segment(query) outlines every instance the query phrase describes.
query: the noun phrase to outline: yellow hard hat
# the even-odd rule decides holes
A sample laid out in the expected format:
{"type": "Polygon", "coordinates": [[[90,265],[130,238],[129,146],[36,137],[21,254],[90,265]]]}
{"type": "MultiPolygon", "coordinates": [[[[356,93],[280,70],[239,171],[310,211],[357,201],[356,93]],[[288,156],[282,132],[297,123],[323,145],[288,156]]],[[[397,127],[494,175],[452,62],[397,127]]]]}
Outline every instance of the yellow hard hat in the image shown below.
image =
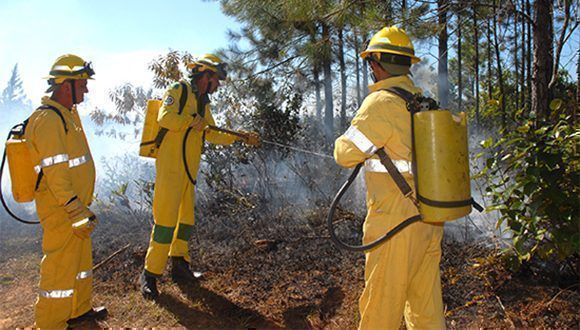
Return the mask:
{"type": "MultiPolygon", "coordinates": [[[[372,37],[364,51],[360,55],[363,59],[367,59],[370,57],[374,58],[379,61],[385,54],[399,55],[392,58],[396,60],[400,56],[409,57],[412,64],[418,63],[421,59],[415,56],[414,46],[405,31],[395,26],[385,27],[378,32],[372,37]]],[[[394,63],[397,64],[405,64],[403,63],[394,63]]]]}
{"type": "Polygon", "coordinates": [[[206,54],[197,58],[192,62],[186,65],[187,69],[190,73],[194,75],[208,70],[217,74],[220,80],[225,80],[227,77],[227,70],[226,72],[227,63],[223,62],[219,57],[213,54],[206,54]]]}
{"type": "Polygon", "coordinates": [[[95,74],[91,62],[87,62],[78,56],[70,54],[66,54],[59,57],[52,66],[48,76],[44,78],[49,80],[49,85],[57,85],[68,79],[92,79],[91,77],[95,74]]]}

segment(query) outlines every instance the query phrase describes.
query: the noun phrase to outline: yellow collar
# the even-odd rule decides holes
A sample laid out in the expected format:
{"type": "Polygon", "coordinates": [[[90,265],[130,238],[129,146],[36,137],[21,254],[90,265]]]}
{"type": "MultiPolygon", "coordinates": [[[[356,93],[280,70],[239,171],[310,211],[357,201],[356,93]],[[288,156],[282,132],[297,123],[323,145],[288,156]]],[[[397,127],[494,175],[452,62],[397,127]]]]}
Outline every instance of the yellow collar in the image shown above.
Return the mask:
{"type": "MultiPolygon", "coordinates": [[[[63,115],[69,114],[72,110],[65,107],[59,103],[53,100],[48,96],[44,96],[43,98],[42,96],[41,104],[46,105],[52,106],[60,110],[63,115]]],[[[73,109],[75,109],[75,106],[73,106],[73,109]]]]}
{"type": "Polygon", "coordinates": [[[378,82],[369,86],[369,91],[374,92],[378,90],[386,89],[394,87],[400,87],[411,92],[416,93],[421,93],[420,89],[416,87],[410,77],[406,75],[398,76],[385,79],[378,82]]]}

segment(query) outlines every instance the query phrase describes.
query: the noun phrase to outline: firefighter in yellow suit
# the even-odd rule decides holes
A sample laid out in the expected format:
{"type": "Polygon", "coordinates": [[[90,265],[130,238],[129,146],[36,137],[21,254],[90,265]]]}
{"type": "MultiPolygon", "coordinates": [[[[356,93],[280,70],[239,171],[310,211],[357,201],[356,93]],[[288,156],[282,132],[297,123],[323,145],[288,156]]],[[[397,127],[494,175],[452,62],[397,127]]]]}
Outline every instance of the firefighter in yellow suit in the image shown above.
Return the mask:
{"type": "MultiPolygon", "coordinates": [[[[411,201],[403,196],[374,152],[383,147],[410,185],[414,186],[411,170],[411,135],[410,116],[403,99],[384,89],[398,87],[414,93],[420,92],[409,77],[411,65],[421,60],[415,56],[413,45],[405,31],[396,27],[385,27],[373,36],[361,57],[369,62],[375,83],[369,87],[370,92],[355,115],[349,129],[335,141],[334,157],[339,165],[350,168],[364,161],[367,190],[367,214],[363,228],[363,242],[367,244],[377,239],[407,218],[418,214],[418,210],[411,201]]],[[[399,329],[403,314],[408,329],[445,329],[441,290],[439,266],[441,254],[442,224],[416,222],[405,229],[383,244],[366,252],[365,273],[365,287],[359,301],[360,319],[359,329],[399,329]]]]}
{"type": "MultiPolygon", "coordinates": [[[[193,231],[195,198],[195,185],[204,141],[214,144],[230,145],[241,138],[209,129],[208,125],[215,125],[209,102],[208,95],[216,91],[220,84],[227,76],[225,63],[215,55],[207,54],[187,65],[190,81],[178,82],[169,87],[163,98],[163,104],[159,111],[158,120],[159,126],[168,130],[160,146],[156,160],[156,176],[153,206],[154,224],[146,257],[144,269],[139,279],[141,292],[146,299],[156,299],[159,295],[155,280],[163,274],[168,258],[172,260],[172,277],[175,282],[184,281],[189,282],[197,280],[189,268],[190,260],[188,249],[188,241],[193,231]],[[184,92],[188,94],[185,104],[180,114],[180,100],[184,92]],[[187,169],[182,157],[186,157],[187,169]],[[187,90],[183,90],[184,85],[187,90]]],[[[242,142],[251,145],[259,145],[259,139],[256,133],[247,133],[242,142]]]]}
{"type": "Polygon", "coordinates": [[[95,216],[88,208],[92,202],[95,179],[95,168],[86,138],[76,107],[84,98],[84,94],[88,92],[87,81],[94,73],[90,65],[78,56],[67,54],[58,58],[54,64],[47,79],[50,86],[47,92],[52,92],[51,97],[45,96],[42,100],[42,106],[32,113],[26,128],[25,135],[38,178],[35,196],[36,209],[43,229],[42,249],[44,255],[41,262],[39,292],[35,310],[35,325],[40,328],[63,329],[84,320],[104,318],[108,313],[104,307],[92,308],[91,302],[92,288],[92,246],[90,235],[97,222],[95,216]]]}

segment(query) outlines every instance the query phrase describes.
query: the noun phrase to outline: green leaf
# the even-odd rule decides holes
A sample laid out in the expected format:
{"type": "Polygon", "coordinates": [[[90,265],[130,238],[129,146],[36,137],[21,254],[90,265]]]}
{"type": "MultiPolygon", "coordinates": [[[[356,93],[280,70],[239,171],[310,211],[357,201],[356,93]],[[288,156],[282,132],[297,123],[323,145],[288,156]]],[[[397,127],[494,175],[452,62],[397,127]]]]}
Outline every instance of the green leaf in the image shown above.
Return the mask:
{"type": "Polygon", "coordinates": [[[484,148],[489,148],[493,144],[493,140],[490,136],[489,138],[480,142],[480,146],[484,148]]]}
{"type": "Polygon", "coordinates": [[[560,109],[562,107],[563,103],[562,99],[556,98],[558,99],[554,99],[551,101],[549,106],[552,111],[556,111],[560,109]]]}

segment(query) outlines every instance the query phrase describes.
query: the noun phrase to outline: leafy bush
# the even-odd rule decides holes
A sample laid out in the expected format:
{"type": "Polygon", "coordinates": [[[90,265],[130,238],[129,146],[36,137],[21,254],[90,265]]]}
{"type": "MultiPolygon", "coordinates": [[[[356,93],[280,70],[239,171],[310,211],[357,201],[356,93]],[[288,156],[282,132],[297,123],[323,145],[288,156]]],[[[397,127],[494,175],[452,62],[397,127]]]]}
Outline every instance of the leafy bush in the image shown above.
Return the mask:
{"type": "MultiPolygon", "coordinates": [[[[580,160],[577,154],[577,148],[580,138],[580,132],[576,126],[572,117],[563,113],[535,126],[532,118],[522,118],[517,121],[525,124],[504,131],[501,138],[495,142],[490,138],[482,142],[482,146],[490,150],[489,157],[483,170],[478,176],[486,176],[489,182],[486,190],[494,204],[487,210],[498,210],[501,216],[498,223],[498,228],[505,223],[513,234],[513,251],[520,262],[525,262],[536,256],[546,260],[578,260],[580,249],[579,201],[578,197],[580,182],[579,172],[580,160]]],[[[557,112],[562,102],[552,102],[552,111],[557,112]]]]}

